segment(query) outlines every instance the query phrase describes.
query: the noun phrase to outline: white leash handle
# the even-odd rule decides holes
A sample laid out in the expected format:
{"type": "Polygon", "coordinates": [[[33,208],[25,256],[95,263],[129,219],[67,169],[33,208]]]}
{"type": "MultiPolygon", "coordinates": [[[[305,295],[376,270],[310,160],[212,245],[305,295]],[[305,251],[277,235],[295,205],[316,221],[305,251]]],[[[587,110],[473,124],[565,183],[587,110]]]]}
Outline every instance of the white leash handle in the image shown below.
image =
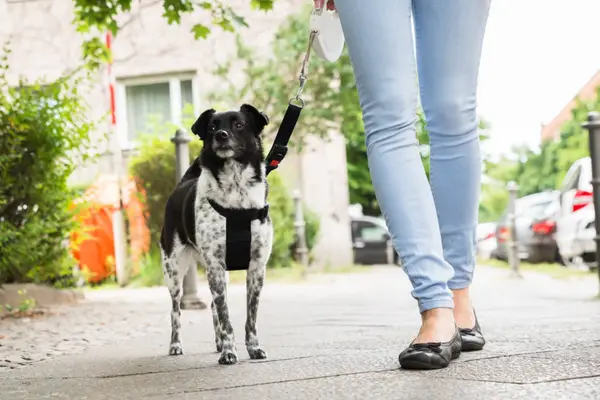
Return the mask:
{"type": "Polygon", "coordinates": [[[310,18],[310,30],[316,32],[313,44],[313,49],[319,57],[331,62],[337,61],[341,55],[345,44],[345,40],[341,25],[337,11],[330,11],[324,6],[319,8],[314,8],[310,18]]]}

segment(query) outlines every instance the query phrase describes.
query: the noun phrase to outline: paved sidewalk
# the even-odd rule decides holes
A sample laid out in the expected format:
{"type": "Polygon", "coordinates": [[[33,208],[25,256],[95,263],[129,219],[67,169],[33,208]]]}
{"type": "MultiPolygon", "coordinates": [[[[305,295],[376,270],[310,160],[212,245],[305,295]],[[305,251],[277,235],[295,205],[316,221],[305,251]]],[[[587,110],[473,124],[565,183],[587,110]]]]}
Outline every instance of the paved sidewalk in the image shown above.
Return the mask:
{"type": "MultiPolygon", "coordinates": [[[[62,398],[67,399],[254,399],[432,399],[438,397],[451,399],[600,399],[600,301],[590,299],[598,292],[595,278],[575,281],[556,280],[531,273],[522,280],[509,279],[508,271],[479,267],[473,290],[479,317],[489,344],[483,352],[464,354],[446,370],[423,372],[405,371],[398,368],[397,355],[413,337],[419,325],[419,319],[407,280],[399,268],[382,267],[365,274],[331,275],[299,284],[267,284],[262,298],[258,326],[261,343],[270,355],[268,361],[249,361],[243,345],[245,314],[244,286],[234,285],[229,292],[231,315],[237,337],[240,364],[233,366],[219,366],[215,352],[210,311],[183,311],[183,357],[167,357],[169,334],[169,299],[165,288],[96,293],[85,307],[104,307],[108,317],[105,334],[115,327],[115,338],[89,346],[85,352],[56,358],[0,373],[0,399],[62,398]],[[127,320],[116,321],[122,310],[126,310],[127,320]]],[[[76,326],[62,326],[59,335],[66,329],[78,331],[76,326]]],[[[202,285],[203,297],[208,298],[207,288],[202,285]]]]}

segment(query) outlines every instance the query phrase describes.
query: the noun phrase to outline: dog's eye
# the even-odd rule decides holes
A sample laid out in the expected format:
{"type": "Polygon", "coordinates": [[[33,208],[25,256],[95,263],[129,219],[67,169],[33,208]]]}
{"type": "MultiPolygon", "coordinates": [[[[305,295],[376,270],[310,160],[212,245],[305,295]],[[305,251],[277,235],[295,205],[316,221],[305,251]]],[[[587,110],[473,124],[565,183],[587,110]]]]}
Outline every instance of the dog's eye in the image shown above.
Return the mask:
{"type": "Polygon", "coordinates": [[[217,125],[213,124],[211,126],[210,124],[209,130],[212,131],[216,130],[216,126],[217,125]]]}
{"type": "Polygon", "coordinates": [[[235,124],[235,128],[238,129],[242,129],[244,128],[244,124],[240,122],[236,122],[235,124]]]}

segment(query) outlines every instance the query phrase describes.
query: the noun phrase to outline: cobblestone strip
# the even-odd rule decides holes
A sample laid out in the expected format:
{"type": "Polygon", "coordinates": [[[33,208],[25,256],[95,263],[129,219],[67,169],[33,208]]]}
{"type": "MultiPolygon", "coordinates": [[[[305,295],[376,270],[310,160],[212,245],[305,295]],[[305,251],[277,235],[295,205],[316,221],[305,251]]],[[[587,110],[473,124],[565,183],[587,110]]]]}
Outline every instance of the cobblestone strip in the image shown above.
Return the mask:
{"type": "Polygon", "coordinates": [[[48,309],[43,315],[21,318],[7,318],[0,320],[0,371],[21,367],[63,355],[79,354],[91,346],[104,345],[120,340],[134,338],[157,332],[168,323],[168,304],[163,287],[150,289],[91,292],[87,294],[88,299],[77,305],[48,309]]]}

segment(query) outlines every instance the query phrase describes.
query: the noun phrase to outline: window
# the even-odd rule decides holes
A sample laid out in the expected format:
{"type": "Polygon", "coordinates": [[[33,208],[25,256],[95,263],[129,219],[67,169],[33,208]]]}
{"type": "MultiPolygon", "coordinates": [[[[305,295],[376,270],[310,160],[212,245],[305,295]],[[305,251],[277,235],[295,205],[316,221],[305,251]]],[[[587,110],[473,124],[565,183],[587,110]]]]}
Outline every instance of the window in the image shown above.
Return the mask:
{"type": "Polygon", "coordinates": [[[366,242],[380,242],[386,240],[388,235],[387,230],[380,226],[376,224],[370,222],[364,221],[357,221],[355,226],[355,230],[356,238],[362,240],[366,242]]]}
{"type": "Polygon", "coordinates": [[[169,122],[181,126],[182,112],[186,105],[191,104],[196,114],[198,110],[198,92],[195,84],[196,80],[193,74],[184,75],[169,77],[130,79],[119,81],[117,88],[117,122],[122,148],[128,148],[135,147],[135,143],[143,134],[152,134],[154,124],[169,122]]]}

